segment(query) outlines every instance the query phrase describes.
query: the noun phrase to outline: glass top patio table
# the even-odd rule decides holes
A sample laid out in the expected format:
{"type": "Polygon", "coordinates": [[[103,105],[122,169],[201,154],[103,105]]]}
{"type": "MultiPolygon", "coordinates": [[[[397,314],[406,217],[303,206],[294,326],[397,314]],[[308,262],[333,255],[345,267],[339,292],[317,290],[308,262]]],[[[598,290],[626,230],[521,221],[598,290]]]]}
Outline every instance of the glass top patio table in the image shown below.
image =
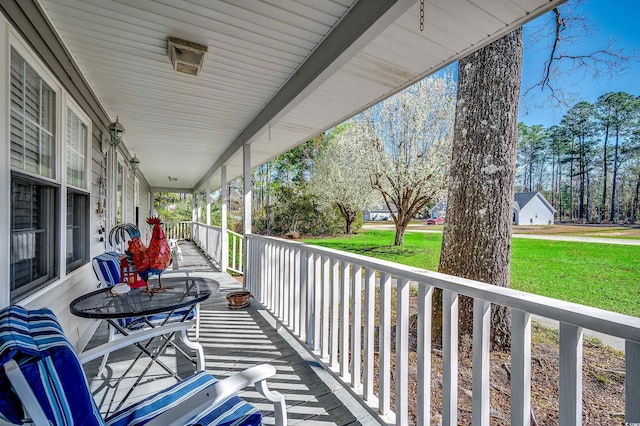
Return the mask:
{"type": "MultiPolygon", "coordinates": [[[[219,283],[212,279],[200,277],[162,277],[162,284],[163,290],[147,295],[145,287],[134,288],[123,294],[112,294],[111,287],[98,290],[79,297],[72,301],[70,305],[70,312],[79,317],[99,319],[114,319],[143,316],[172,311],[180,308],[193,306],[207,299],[219,291],[219,283]]],[[[150,279],[149,288],[157,287],[158,279],[150,279]]]]}
{"type": "MultiPolygon", "coordinates": [[[[108,319],[136,317],[171,311],[185,307],[193,306],[207,299],[218,292],[220,288],[218,282],[209,278],[195,277],[164,277],[162,281],[163,290],[152,294],[147,294],[145,287],[132,288],[128,293],[113,295],[110,287],[97,290],[79,297],[73,301],[69,307],[72,314],[85,318],[108,319]]],[[[148,288],[154,288],[158,286],[158,279],[150,279],[148,288]]]]}

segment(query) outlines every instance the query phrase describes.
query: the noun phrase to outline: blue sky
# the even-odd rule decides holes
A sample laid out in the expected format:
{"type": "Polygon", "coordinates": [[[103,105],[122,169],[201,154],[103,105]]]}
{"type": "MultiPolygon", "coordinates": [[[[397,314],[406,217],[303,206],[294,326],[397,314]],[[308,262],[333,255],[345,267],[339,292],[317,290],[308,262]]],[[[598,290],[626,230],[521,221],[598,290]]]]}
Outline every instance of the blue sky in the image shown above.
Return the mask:
{"type": "MultiPolygon", "coordinates": [[[[623,55],[639,54],[634,50],[640,50],[640,33],[637,29],[640,16],[640,2],[632,0],[584,0],[580,2],[570,0],[566,6],[575,10],[575,16],[584,16],[587,27],[586,33],[580,28],[571,35],[569,42],[565,47],[565,52],[573,54],[583,54],[607,47],[611,40],[615,49],[623,49],[623,55]]],[[[626,68],[612,73],[602,72],[598,79],[580,72],[571,72],[565,69],[554,83],[566,93],[572,95],[572,104],[582,100],[593,102],[602,94],[613,91],[625,91],[634,95],[640,95],[640,60],[629,61],[626,68]]],[[[525,48],[523,62],[522,92],[540,80],[545,59],[549,56],[551,38],[533,43],[535,29],[550,17],[539,18],[525,26],[524,31],[525,48]]],[[[535,88],[527,98],[520,104],[520,120],[528,125],[541,124],[546,127],[559,123],[567,108],[552,104],[549,100],[549,92],[535,88]]]]}

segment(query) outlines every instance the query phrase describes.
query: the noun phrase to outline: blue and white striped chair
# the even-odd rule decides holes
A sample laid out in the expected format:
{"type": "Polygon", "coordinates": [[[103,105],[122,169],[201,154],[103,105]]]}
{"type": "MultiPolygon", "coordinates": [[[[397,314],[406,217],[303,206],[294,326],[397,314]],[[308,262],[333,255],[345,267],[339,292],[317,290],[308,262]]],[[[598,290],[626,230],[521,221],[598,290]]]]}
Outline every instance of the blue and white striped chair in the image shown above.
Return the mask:
{"type": "Polygon", "coordinates": [[[260,393],[273,403],[277,426],[286,424],[285,401],[281,394],[267,390],[265,379],[275,374],[275,368],[266,364],[253,367],[220,381],[206,372],[199,372],[158,393],[103,419],[94,401],[81,365],[106,353],[161,334],[186,329],[190,324],[179,323],[166,325],[121,338],[78,355],[66,338],[54,314],[49,309],[29,310],[16,306],[0,309],[0,423],[48,425],[76,424],[81,425],[211,425],[261,425],[261,413],[252,405],[235,395],[242,388],[254,384],[260,393]]]}

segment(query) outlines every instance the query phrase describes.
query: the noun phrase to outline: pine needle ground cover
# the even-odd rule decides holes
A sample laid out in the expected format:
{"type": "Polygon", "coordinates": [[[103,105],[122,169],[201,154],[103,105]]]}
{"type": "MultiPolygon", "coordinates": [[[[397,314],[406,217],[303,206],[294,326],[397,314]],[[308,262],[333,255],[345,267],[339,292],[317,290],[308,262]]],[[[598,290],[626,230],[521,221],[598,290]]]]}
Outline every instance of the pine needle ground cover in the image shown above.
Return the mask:
{"type": "MultiPolygon", "coordinates": [[[[640,247],[591,243],[518,239],[514,238],[512,244],[511,285],[514,289],[630,315],[640,317],[640,247]]],[[[430,270],[437,270],[443,234],[409,232],[405,235],[404,247],[392,247],[394,231],[367,231],[362,233],[341,238],[304,240],[308,243],[350,252],[430,270]]]]}

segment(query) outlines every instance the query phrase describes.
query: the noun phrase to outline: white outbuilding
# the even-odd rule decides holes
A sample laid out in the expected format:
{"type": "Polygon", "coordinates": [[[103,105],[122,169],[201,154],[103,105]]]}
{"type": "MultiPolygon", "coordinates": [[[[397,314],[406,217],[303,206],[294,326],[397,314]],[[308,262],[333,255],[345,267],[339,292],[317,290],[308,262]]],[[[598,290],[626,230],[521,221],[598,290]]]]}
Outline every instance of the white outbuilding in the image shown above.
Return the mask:
{"type": "Polygon", "coordinates": [[[514,224],[519,225],[550,225],[554,223],[554,216],[556,211],[540,192],[515,193],[514,212],[514,224]]]}

